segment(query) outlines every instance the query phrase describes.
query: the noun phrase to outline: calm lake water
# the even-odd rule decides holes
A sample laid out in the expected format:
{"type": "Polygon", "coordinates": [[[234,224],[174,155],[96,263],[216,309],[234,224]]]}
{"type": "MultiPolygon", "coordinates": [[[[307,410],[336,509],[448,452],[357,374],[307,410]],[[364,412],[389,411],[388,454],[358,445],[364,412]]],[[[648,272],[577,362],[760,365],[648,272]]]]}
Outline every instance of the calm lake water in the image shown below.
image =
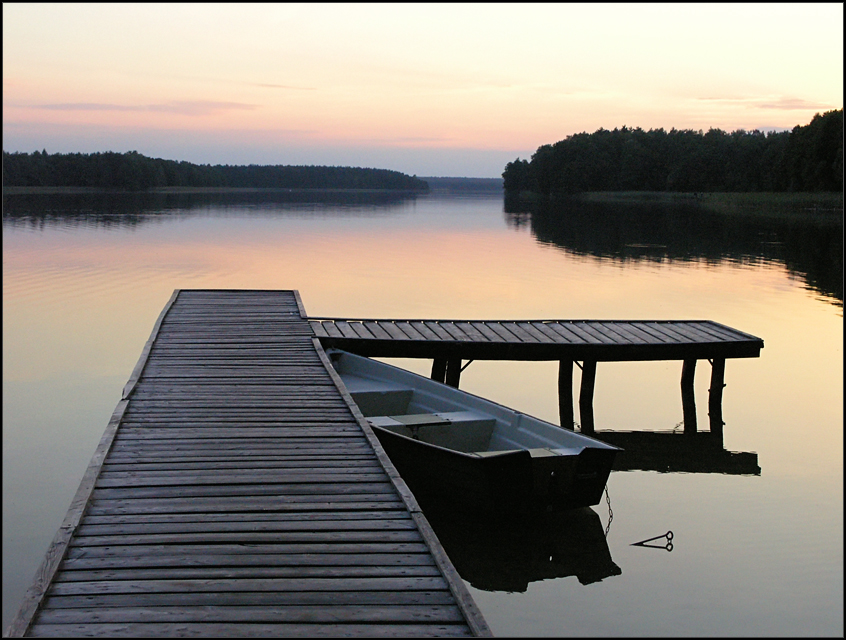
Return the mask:
{"type": "MultiPolygon", "coordinates": [[[[764,338],[762,357],[727,361],[723,399],[724,439],[716,455],[695,450],[662,458],[636,435],[624,469],[611,473],[606,502],[574,514],[491,528],[432,511],[430,519],[496,636],[843,636],[843,310],[842,221],[799,224],[738,215],[727,219],[691,207],[573,204],[554,210],[527,210],[492,196],[342,196],[335,194],[3,197],[3,630],[7,627],[57,530],[158,315],[175,288],[298,289],[310,315],[389,318],[544,319],[710,319],[764,338]],[[637,545],[672,531],[672,548],[665,538],[637,545]]],[[[596,431],[672,432],[681,430],[680,362],[599,363],[594,402],[596,431]]],[[[461,388],[557,424],[557,363],[474,362],[462,373],[461,388]]],[[[710,365],[700,360],[695,379],[698,425],[706,430],[710,365]]],[[[428,375],[429,361],[391,361],[428,375]]]]}

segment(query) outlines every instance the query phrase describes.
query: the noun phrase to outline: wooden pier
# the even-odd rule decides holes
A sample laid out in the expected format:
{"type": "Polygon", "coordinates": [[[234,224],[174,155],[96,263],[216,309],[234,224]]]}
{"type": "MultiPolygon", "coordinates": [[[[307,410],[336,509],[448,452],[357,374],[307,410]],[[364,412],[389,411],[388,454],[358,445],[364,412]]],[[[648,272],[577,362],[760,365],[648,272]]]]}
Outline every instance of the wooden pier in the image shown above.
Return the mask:
{"type": "Polygon", "coordinates": [[[581,366],[580,413],[582,431],[593,432],[592,398],[597,362],[681,359],[681,383],[686,432],[696,432],[693,378],[697,359],[707,359],[712,366],[709,412],[712,432],[722,433],[721,402],[726,358],[758,357],[763,340],[711,321],[641,321],[549,320],[517,321],[370,320],[308,318],[296,291],[220,290],[176,290],[159,317],[66,515],[7,636],[136,636],[490,636],[490,630],[416,502],[333,369],[323,347],[336,347],[366,356],[432,358],[432,378],[457,387],[462,369],[473,360],[558,360],[561,425],[573,427],[573,365],[581,366]]]}
{"type": "Polygon", "coordinates": [[[296,291],[177,290],[159,317],[69,510],[7,634],[11,636],[253,637],[258,636],[487,636],[491,632],[416,503],[343,386],[314,336],[296,291]]]}
{"type": "Polygon", "coordinates": [[[582,432],[594,432],[592,401],[598,362],[663,360],[682,360],[681,387],[685,432],[697,432],[693,381],[697,359],[707,360],[712,364],[709,398],[710,431],[720,434],[722,430],[722,396],[726,358],[758,357],[763,346],[762,339],[712,321],[530,320],[526,321],[400,320],[310,318],[312,328],[325,347],[337,347],[366,357],[433,358],[432,378],[458,388],[461,372],[472,360],[560,361],[558,382],[560,425],[573,428],[573,363],[582,369],[579,403],[582,432]]]}

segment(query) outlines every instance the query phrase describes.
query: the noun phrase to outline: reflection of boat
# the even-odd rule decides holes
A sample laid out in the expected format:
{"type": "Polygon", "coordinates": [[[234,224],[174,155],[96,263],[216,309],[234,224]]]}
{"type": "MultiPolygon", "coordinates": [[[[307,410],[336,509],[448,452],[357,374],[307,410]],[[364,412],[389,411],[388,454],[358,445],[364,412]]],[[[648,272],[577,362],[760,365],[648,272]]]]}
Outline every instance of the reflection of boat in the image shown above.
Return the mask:
{"type": "Polygon", "coordinates": [[[525,592],[531,582],[575,576],[581,584],[587,585],[622,573],[622,569],[613,562],[599,515],[588,507],[561,512],[541,512],[525,518],[481,518],[469,515],[462,511],[424,502],[423,510],[459,575],[477,589],[489,591],[525,592]]]}
{"type": "Polygon", "coordinates": [[[721,434],[707,431],[690,433],[662,431],[650,432],[596,431],[593,437],[623,449],[615,459],[613,468],[618,471],[645,470],[664,472],[715,473],[735,475],[761,475],[761,470],[756,452],[732,452],[724,449],[721,434]]]}
{"type": "Polygon", "coordinates": [[[532,507],[573,508],[598,504],[617,452],[616,447],[523,414],[449,386],[387,364],[341,351],[329,351],[332,362],[356,404],[367,419],[401,476],[415,494],[434,494],[484,510],[532,507]]]}

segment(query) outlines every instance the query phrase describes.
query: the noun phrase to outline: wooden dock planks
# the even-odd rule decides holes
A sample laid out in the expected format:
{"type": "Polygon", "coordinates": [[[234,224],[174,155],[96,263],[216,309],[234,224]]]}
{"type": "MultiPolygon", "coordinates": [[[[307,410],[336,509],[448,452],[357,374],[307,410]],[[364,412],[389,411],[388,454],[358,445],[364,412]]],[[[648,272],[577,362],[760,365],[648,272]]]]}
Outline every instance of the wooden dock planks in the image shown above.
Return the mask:
{"type": "Polygon", "coordinates": [[[338,387],[331,366],[315,340],[296,291],[176,291],[155,326],[64,523],[8,635],[13,636],[306,636],[375,636],[490,635],[489,630],[411,496],[348,396],[338,387]]]}
{"type": "Polygon", "coordinates": [[[761,339],[712,321],[533,320],[515,321],[378,320],[370,319],[309,318],[314,333],[326,347],[335,347],[366,356],[387,357],[460,358],[466,360],[498,359],[525,360],[619,361],[758,357],[763,344],[761,339]],[[414,328],[414,335],[407,332],[406,327],[414,328]]]}

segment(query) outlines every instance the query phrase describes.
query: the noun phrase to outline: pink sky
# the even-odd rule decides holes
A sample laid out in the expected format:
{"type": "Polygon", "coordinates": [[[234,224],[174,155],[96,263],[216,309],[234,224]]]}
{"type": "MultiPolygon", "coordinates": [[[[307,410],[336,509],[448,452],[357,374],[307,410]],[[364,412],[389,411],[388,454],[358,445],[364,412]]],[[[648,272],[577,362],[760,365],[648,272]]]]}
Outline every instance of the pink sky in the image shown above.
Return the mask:
{"type": "Polygon", "coordinates": [[[455,5],[135,4],[3,4],[3,148],[7,151],[91,152],[136,150],[145,155],[212,164],[318,164],[381,167],[418,175],[498,177],[507,162],[574,133],[622,126],[656,128],[784,129],[809,122],[815,113],[843,107],[843,6],[839,4],[612,5],[532,4],[455,5]]]}

